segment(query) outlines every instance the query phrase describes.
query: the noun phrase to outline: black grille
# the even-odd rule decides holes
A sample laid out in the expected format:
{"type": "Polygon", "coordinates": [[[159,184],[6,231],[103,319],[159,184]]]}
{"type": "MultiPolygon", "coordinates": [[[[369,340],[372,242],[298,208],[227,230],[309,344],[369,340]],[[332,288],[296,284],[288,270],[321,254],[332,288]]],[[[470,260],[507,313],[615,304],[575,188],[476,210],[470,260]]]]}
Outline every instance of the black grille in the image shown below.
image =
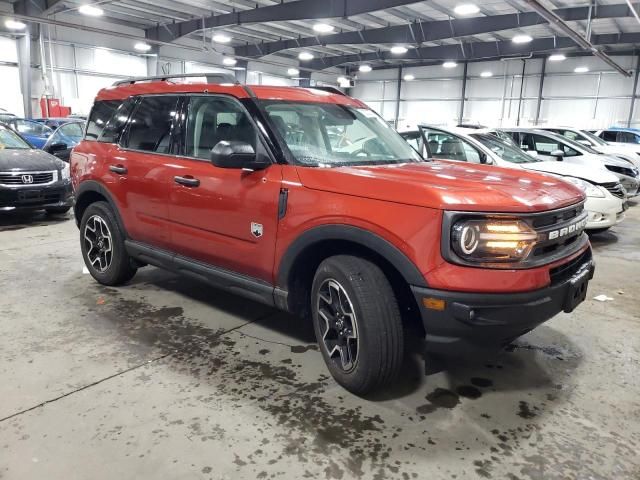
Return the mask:
{"type": "Polygon", "coordinates": [[[15,173],[0,173],[0,184],[7,185],[34,185],[51,183],[54,179],[54,172],[41,172],[37,173],[21,172],[17,172],[15,173]]]}
{"type": "Polygon", "coordinates": [[[610,183],[606,183],[600,185],[608,190],[611,194],[619,198],[625,198],[626,194],[624,187],[618,182],[612,183],[614,182],[610,183]]]}
{"type": "Polygon", "coordinates": [[[562,223],[577,217],[584,211],[584,204],[580,204],[572,208],[566,209],[535,217],[532,224],[534,229],[538,229],[562,223]]]}
{"type": "Polygon", "coordinates": [[[635,178],[638,174],[638,171],[632,168],[622,167],[618,166],[606,165],[606,168],[611,171],[616,173],[635,178]]]}
{"type": "Polygon", "coordinates": [[[567,280],[577,273],[584,264],[591,260],[592,256],[591,249],[587,249],[583,254],[564,264],[550,270],[551,285],[556,285],[567,280]]]}

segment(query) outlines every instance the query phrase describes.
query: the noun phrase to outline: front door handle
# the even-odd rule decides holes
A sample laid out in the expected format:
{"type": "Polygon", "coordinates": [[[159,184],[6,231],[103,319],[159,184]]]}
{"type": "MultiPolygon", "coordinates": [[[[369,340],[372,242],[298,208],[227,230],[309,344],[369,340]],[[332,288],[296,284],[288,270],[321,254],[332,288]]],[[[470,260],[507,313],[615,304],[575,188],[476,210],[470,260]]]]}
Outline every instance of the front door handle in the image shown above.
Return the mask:
{"type": "Polygon", "coordinates": [[[190,176],[174,176],[174,181],[179,184],[182,185],[193,188],[198,187],[200,184],[200,180],[190,176]]]}
{"type": "Polygon", "coordinates": [[[127,168],[122,165],[118,164],[119,165],[111,165],[109,168],[110,171],[121,175],[127,174],[128,171],[127,168]]]}

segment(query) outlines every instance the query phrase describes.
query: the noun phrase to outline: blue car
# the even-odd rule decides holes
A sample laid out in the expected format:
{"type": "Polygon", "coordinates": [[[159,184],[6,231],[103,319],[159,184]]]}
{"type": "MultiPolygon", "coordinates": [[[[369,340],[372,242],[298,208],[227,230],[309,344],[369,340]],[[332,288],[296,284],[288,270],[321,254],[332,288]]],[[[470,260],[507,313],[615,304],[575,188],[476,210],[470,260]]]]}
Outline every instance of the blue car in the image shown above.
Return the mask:
{"type": "Polygon", "coordinates": [[[623,143],[640,144],[640,130],[635,128],[615,127],[611,127],[607,129],[596,131],[595,135],[610,143],[623,143]]]}
{"type": "Polygon", "coordinates": [[[49,127],[41,123],[32,120],[15,117],[17,118],[10,118],[5,120],[5,123],[15,130],[33,146],[41,150],[49,138],[53,134],[53,130],[49,127]]]}

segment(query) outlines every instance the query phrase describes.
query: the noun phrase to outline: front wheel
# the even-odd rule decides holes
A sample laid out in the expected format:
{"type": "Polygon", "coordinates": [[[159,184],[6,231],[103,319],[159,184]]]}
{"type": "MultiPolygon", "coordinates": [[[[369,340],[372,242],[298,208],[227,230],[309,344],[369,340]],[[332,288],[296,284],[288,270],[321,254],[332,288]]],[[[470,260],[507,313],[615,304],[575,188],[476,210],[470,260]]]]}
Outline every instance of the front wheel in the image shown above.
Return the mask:
{"type": "Polygon", "coordinates": [[[108,203],[104,202],[97,202],[90,205],[84,212],[80,226],[80,232],[81,250],[85,264],[91,275],[101,284],[111,286],[119,285],[127,282],[134,276],[137,270],[125,249],[124,236],[118,225],[115,216],[108,203]]]}
{"type": "Polygon", "coordinates": [[[355,256],[339,255],[324,260],[319,266],[313,281],[311,298],[314,328],[319,346],[330,373],[338,383],[354,394],[363,395],[386,386],[394,380],[400,370],[404,351],[403,328],[398,304],[388,279],[379,267],[370,261],[355,256]]]}

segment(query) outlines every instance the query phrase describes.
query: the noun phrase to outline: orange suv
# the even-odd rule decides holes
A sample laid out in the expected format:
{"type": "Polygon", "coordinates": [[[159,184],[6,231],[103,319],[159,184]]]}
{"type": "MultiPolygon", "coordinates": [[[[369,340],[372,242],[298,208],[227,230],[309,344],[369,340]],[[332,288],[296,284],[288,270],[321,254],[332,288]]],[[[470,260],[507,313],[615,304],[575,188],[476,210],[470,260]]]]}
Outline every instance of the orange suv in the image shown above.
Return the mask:
{"type": "Polygon", "coordinates": [[[416,319],[423,328],[429,355],[460,354],[504,345],[562,311],[570,312],[583,300],[595,267],[585,227],[584,194],[573,185],[553,177],[516,170],[444,161],[425,161],[386,122],[363,103],[332,89],[240,85],[225,76],[216,75],[201,79],[150,78],[120,82],[99,92],[87,123],[85,138],[72,152],[71,169],[82,254],[92,276],[103,285],[122,285],[147,263],[201,280],[214,286],[312,319],[321,353],[333,377],[347,389],[360,395],[387,386],[400,371],[404,350],[403,326],[416,319]]]}

